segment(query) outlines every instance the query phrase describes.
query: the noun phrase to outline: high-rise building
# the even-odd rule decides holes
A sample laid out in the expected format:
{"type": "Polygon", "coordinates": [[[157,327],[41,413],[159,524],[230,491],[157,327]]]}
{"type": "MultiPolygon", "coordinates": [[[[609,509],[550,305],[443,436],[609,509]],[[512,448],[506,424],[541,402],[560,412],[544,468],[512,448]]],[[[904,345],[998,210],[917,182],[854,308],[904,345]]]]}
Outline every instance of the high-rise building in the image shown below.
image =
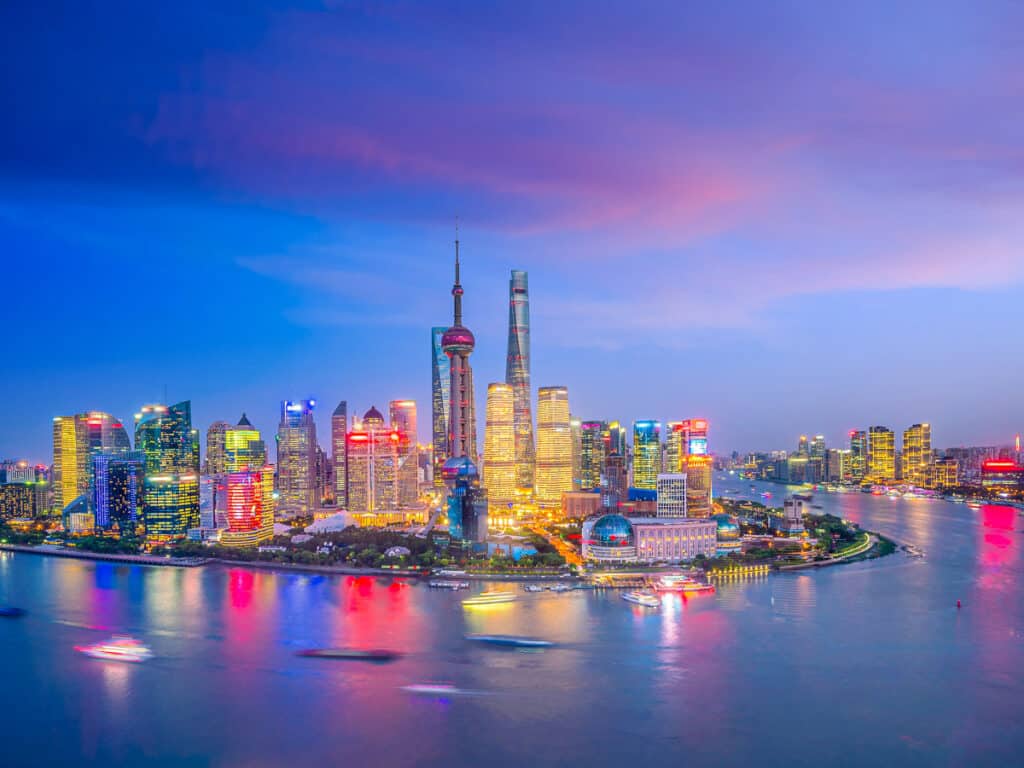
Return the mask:
{"type": "Polygon", "coordinates": [[[362,419],[355,422],[348,436],[347,450],[349,479],[348,492],[350,511],[364,513],[394,510],[401,506],[399,479],[402,453],[408,451],[409,442],[407,436],[386,426],[382,414],[372,406],[364,415],[362,419]]]}
{"type": "Polygon", "coordinates": [[[807,455],[809,454],[808,445],[808,439],[806,435],[801,435],[799,438],[797,452],[798,454],[807,455]]]}
{"type": "Polygon", "coordinates": [[[667,422],[664,469],[666,473],[679,473],[683,463],[683,458],[686,453],[686,435],[682,421],[667,422]]]}
{"type": "Polygon", "coordinates": [[[572,454],[572,486],[573,490],[580,490],[582,486],[582,421],[577,417],[570,415],[570,430],[572,454]]]}
{"type": "Polygon", "coordinates": [[[140,450],[121,453],[100,453],[93,457],[94,494],[93,501],[96,528],[101,531],[117,533],[122,536],[134,535],[143,512],[143,496],[145,476],[145,455],[140,450]]]}
{"type": "Polygon", "coordinates": [[[300,401],[283,401],[281,405],[281,417],[276,438],[277,444],[277,474],[278,508],[282,513],[304,515],[309,513],[317,506],[319,499],[317,484],[317,445],[316,429],[313,414],[316,403],[312,399],[300,401]]]}
{"type": "Polygon", "coordinates": [[[390,429],[400,437],[395,445],[397,452],[396,476],[398,507],[405,508],[414,505],[418,497],[418,454],[417,409],[415,400],[394,400],[389,403],[390,429]]]}
{"type": "Polygon", "coordinates": [[[826,456],[826,481],[833,483],[841,483],[851,481],[851,463],[852,453],[851,449],[827,449],[826,456]]]}
{"type": "Polygon", "coordinates": [[[433,327],[431,331],[432,349],[431,359],[432,377],[432,465],[434,486],[444,487],[444,479],[441,470],[448,456],[448,437],[450,406],[450,361],[442,346],[443,337],[447,329],[443,327],[433,327]]]}
{"type": "Polygon", "coordinates": [[[450,457],[468,457],[474,464],[477,460],[476,449],[476,425],[472,369],[468,360],[475,346],[475,339],[471,331],[462,325],[462,298],[464,292],[460,282],[459,240],[455,239],[455,279],[452,290],[453,302],[453,325],[446,330],[442,338],[442,347],[449,359],[450,367],[449,435],[448,452],[450,457]]]}
{"type": "Polygon", "coordinates": [[[862,430],[851,430],[849,434],[850,438],[850,466],[849,481],[857,483],[862,482],[868,474],[868,443],[867,432],[862,430]]]}
{"type": "Polygon", "coordinates": [[[810,442],[809,455],[813,457],[824,458],[826,453],[826,443],[823,435],[815,435],[810,442]]]}
{"type": "Polygon", "coordinates": [[[609,451],[609,444],[608,426],[606,422],[598,421],[583,421],[580,425],[580,490],[598,489],[601,485],[601,476],[605,458],[609,451]]]}
{"type": "Polygon", "coordinates": [[[53,418],[53,469],[54,503],[61,510],[87,491],[87,449],[80,429],[78,425],[80,416],[61,416],[53,418]]]}
{"type": "Polygon", "coordinates": [[[518,480],[515,449],[514,390],[511,385],[504,383],[493,383],[488,386],[485,419],[483,474],[483,485],[487,490],[489,510],[492,514],[504,514],[515,499],[518,480]]]}
{"type": "Polygon", "coordinates": [[[883,484],[890,483],[896,479],[896,465],[895,436],[892,430],[883,426],[871,426],[868,431],[868,460],[867,475],[871,482],[883,484]]]}
{"type": "Polygon", "coordinates": [[[229,472],[223,477],[226,505],[226,528],[221,535],[221,544],[230,547],[253,547],[271,539],[273,535],[273,509],[265,508],[266,488],[273,485],[272,475],[264,473],[263,468],[229,472]]]}
{"type": "Polygon", "coordinates": [[[625,457],[627,456],[627,430],[617,421],[610,421],[608,424],[608,439],[607,443],[608,449],[608,455],[615,454],[625,457]]]}
{"type": "Polygon", "coordinates": [[[232,473],[246,471],[259,471],[266,463],[267,458],[265,444],[259,431],[251,423],[244,412],[237,424],[227,428],[224,433],[224,454],[221,465],[224,473],[232,473]]]}
{"type": "Polygon", "coordinates": [[[516,482],[518,488],[528,490],[534,487],[535,453],[531,407],[530,365],[530,334],[528,276],[526,271],[512,270],[509,285],[509,315],[506,369],[506,383],[512,386],[514,395],[514,414],[516,445],[516,482]]]}
{"type": "Polygon", "coordinates": [[[930,485],[930,466],[932,462],[931,433],[929,424],[915,424],[904,430],[903,436],[902,467],[902,478],[905,483],[922,488],[930,485]]]}
{"type": "Polygon", "coordinates": [[[929,486],[942,490],[956,487],[958,484],[958,463],[956,459],[948,457],[943,457],[935,461],[930,468],[930,481],[929,486]]]}
{"type": "Polygon", "coordinates": [[[649,420],[635,421],[633,427],[633,487],[650,490],[656,490],[657,475],[661,472],[661,443],[660,439],[661,427],[660,422],[649,420]]]}
{"type": "Polygon", "coordinates": [[[488,529],[488,496],[486,488],[481,487],[476,466],[468,456],[448,458],[443,468],[443,475],[448,491],[448,500],[447,511],[449,522],[449,534],[452,542],[465,546],[479,545],[486,541],[488,529]]]}
{"type": "Polygon", "coordinates": [[[601,505],[606,508],[617,508],[620,502],[628,500],[628,471],[626,455],[612,452],[605,457],[600,479],[601,499],[601,505]]]}
{"type": "Polygon", "coordinates": [[[538,388],[536,466],[534,484],[534,499],[539,506],[560,508],[562,493],[573,489],[572,458],[572,442],[567,388],[563,386],[538,388]]]}
{"type": "Polygon", "coordinates": [[[656,484],[657,498],[656,516],[660,518],[680,518],[687,517],[687,475],[680,473],[662,473],[657,476],[656,484]]]}
{"type": "Polygon", "coordinates": [[[685,451],[680,470],[687,478],[687,516],[692,517],[709,517],[712,513],[712,497],[713,493],[712,478],[713,459],[709,452],[708,439],[709,425],[707,419],[686,419],[681,423],[684,436],[683,446],[685,451]]]}
{"type": "Polygon", "coordinates": [[[348,505],[347,440],[348,428],[347,401],[341,400],[332,414],[331,423],[332,458],[334,473],[334,495],[337,506],[346,509],[348,505]]]}
{"type": "Polygon", "coordinates": [[[143,512],[142,516],[147,540],[151,543],[160,543],[184,537],[189,529],[199,527],[199,445],[198,432],[192,428],[190,401],[185,401],[172,405],[146,405],[135,417],[135,449],[144,465],[143,512]]]}
{"type": "Polygon", "coordinates": [[[226,472],[225,457],[226,432],[230,426],[227,421],[214,421],[208,428],[206,435],[206,451],[205,470],[204,475],[218,475],[226,472]]]}

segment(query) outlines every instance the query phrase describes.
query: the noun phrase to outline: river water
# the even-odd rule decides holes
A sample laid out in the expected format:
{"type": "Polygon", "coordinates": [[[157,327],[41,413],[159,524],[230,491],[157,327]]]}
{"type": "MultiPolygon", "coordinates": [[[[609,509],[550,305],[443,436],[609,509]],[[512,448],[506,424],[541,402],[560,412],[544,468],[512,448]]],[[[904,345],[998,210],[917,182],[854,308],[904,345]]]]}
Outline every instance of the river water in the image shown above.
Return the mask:
{"type": "MultiPolygon", "coordinates": [[[[2,765],[291,766],[732,766],[1003,766],[1024,764],[1024,540],[1019,512],[1003,506],[969,507],[940,500],[898,500],[853,493],[816,495],[815,504],[924,550],[922,560],[899,554],[878,561],[765,577],[721,586],[716,595],[667,599],[659,613],[632,606],[613,592],[523,594],[516,604],[465,611],[458,596],[386,579],[279,573],[228,567],[184,569],[106,564],[20,554],[0,554],[0,601],[29,609],[23,620],[0,620],[2,765]],[[115,631],[136,634],[152,647],[156,657],[140,666],[90,660],[75,653],[72,646],[104,639],[115,631]],[[298,648],[338,645],[400,649],[406,656],[388,665],[296,658],[298,648]],[[531,653],[472,646],[462,638],[468,632],[526,634],[558,641],[556,648],[531,653]],[[445,681],[465,692],[443,700],[406,693],[402,685],[445,681]]],[[[756,498],[763,489],[782,499],[783,487],[719,479],[716,488],[756,498]]]]}

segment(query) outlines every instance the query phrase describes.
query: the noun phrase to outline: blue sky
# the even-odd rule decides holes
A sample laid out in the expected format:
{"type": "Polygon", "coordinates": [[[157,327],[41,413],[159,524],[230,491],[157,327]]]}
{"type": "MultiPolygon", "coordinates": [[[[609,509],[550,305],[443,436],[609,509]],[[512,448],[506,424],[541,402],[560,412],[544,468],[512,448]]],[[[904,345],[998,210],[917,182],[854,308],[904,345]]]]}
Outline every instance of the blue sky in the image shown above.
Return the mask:
{"type": "Polygon", "coordinates": [[[0,389],[11,411],[0,436],[0,456],[48,461],[52,415],[99,408],[127,419],[143,402],[191,398],[198,427],[245,412],[270,437],[281,398],[313,396],[328,408],[344,397],[354,412],[412,396],[428,424],[430,326],[449,321],[453,219],[461,219],[467,321],[479,340],[474,359],[481,414],[486,383],[503,378],[508,271],[530,271],[535,385],[565,384],[573,411],[584,418],[711,418],[714,450],[789,447],[801,432],[822,432],[838,443],[852,427],[931,421],[937,445],[1009,442],[1024,426],[1020,337],[1024,321],[1024,14],[1018,4],[857,3],[853,8],[804,3],[651,4],[641,16],[631,3],[225,3],[51,5],[45,2],[0,8],[0,106],[0,227],[6,288],[0,310],[10,343],[0,389]]]}

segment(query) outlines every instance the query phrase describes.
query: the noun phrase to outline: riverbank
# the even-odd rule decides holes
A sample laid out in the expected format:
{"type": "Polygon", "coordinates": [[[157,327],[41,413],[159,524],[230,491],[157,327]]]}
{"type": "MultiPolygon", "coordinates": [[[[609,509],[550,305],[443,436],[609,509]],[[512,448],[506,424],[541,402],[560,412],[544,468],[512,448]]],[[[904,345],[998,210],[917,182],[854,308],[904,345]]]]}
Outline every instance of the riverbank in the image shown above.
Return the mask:
{"type": "MultiPolygon", "coordinates": [[[[823,567],[851,562],[867,554],[874,546],[882,544],[883,538],[873,533],[868,533],[866,541],[840,556],[818,561],[812,561],[790,565],[778,566],[778,571],[792,571],[823,567]]],[[[878,555],[880,557],[892,552],[878,555]]]]}
{"type": "Polygon", "coordinates": [[[207,563],[209,559],[192,557],[184,558],[168,557],[149,555],[141,555],[109,553],[99,553],[47,545],[36,546],[11,544],[0,544],[0,551],[6,551],[76,559],[159,566],[185,567],[189,568],[201,566],[207,563]]]}
{"type": "Polygon", "coordinates": [[[429,573],[413,569],[392,569],[346,566],[330,566],[283,563],[268,561],[241,561],[212,558],[206,562],[226,566],[281,571],[361,576],[383,576],[430,579],[435,578],[471,581],[505,581],[516,582],[576,580],[572,574],[525,573],[521,574],[478,573],[468,572],[455,575],[444,575],[429,573]]]}

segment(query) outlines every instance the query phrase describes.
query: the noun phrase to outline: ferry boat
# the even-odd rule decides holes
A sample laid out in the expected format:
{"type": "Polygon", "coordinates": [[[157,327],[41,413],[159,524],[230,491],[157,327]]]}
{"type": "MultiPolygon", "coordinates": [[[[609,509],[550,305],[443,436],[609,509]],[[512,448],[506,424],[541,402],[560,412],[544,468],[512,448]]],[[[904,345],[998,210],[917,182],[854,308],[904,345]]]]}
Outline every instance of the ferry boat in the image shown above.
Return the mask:
{"type": "Polygon", "coordinates": [[[444,589],[455,591],[462,589],[467,589],[469,586],[469,582],[463,581],[442,580],[434,581],[428,582],[429,588],[444,589]]]}
{"type": "Polygon", "coordinates": [[[18,618],[25,615],[26,611],[23,609],[11,606],[0,606],[0,618],[18,618]]]}
{"type": "Polygon", "coordinates": [[[108,641],[85,646],[75,646],[75,650],[91,658],[106,660],[129,662],[137,663],[145,660],[153,656],[151,650],[141,642],[128,636],[116,635],[108,641]]]}
{"type": "Polygon", "coordinates": [[[370,649],[323,648],[321,649],[308,649],[297,651],[296,656],[311,658],[323,658],[345,660],[357,660],[377,662],[386,662],[394,660],[401,656],[400,652],[380,649],[370,649]]]}
{"type": "Polygon", "coordinates": [[[675,575],[671,574],[663,576],[654,583],[654,587],[657,591],[668,592],[696,593],[703,592],[715,592],[714,585],[699,581],[688,575],[675,575]]]}
{"type": "Polygon", "coordinates": [[[536,648],[541,648],[552,647],[555,643],[545,640],[536,638],[524,637],[509,635],[496,635],[470,634],[465,636],[469,641],[509,647],[536,648]]]}
{"type": "Polygon", "coordinates": [[[443,697],[464,694],[471,694],[473,692],[445,683],[422,683],[403,686],[400,689],[408,693],[420,695],[443,697]]]}
{"type": "Polygon", "coordinates": [[[474,596],[463,600],[462,605],[467,607],[478,606],[483,606],[507,603],[515,601],[517,597],[514,593],[505,591],[486,591],[474,596]]]}
{"type": "Polygon", "coordinates": [[[532,584],[528,584],[523,587],[526,592],[535,593],[543,592],[545,587],[538,585],[532,584]]]}
{"type": "Polygon", "coordinates": [[[648,593],[636,591],[632,591],[623,594],[622,599],[645,607],[654,608],[660,607],[660,602],[656,596],[648,593]]]}
{"type": "Polygon", "coordinates": [[[563,584],[557,584],[547,587],[552,592],[565,592],[572,591],[573,587],[569,585],[563,584]]]}

